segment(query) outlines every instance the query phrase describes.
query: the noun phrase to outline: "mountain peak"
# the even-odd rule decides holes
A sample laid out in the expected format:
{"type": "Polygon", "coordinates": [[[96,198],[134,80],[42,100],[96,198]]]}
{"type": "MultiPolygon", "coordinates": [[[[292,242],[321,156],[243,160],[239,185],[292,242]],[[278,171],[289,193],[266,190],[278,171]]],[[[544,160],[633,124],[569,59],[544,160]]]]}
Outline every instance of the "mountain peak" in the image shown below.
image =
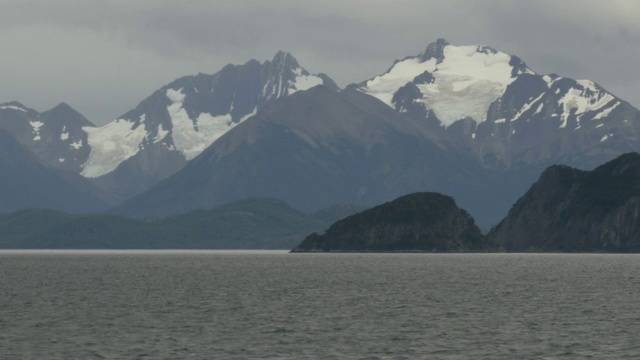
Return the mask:
{"type": "Polygon", "coordinates": [[[300,67],[298,61],[289,53],[281,50],[277,52],[272,61],[276,68],[286,68],[295,69],[300,67]]]}
{"type": "Polygon", "coordinates": [[[61,102],[53,108],[52,107],[51,111],[75,111],[71,106],[64,102],[61,102]]]}
{"type": "Polygon", "coordinates": [[[44,117],[51,120],[53,119],[57,119],[68,125],[71,123],[79,124],[79,126],[89,126],[93,127],[96,126],[92,123],[76,110],[65,102],[61,102],[53,108],[47,111],[42,113],[44,117]]]}

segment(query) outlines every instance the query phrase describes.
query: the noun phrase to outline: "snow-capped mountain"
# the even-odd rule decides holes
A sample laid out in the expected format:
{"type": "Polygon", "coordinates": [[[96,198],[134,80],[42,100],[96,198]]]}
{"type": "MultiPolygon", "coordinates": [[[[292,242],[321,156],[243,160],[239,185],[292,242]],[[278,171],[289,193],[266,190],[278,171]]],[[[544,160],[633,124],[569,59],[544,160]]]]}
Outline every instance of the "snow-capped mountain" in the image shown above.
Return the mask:
{"type": "Polygon", "coordinates": [[[8,103],[0,104],[0,127],[8,132],[22,144],[29,148],[40,160],[56,168],[77,173],[81,171],[81,167],[88,157],[89,151],[87,144],[87,133],[82,129],[95,126],[83,116],[63,102],[50,110],[40,113],[17,102],[8,103]]]}
{"type": "Polygon", "coordinates": [[[496,223],[548,165],[564,164],[588,170],[623,153],[640,150],[640,111],[591,81],[536,74],[520,58],[483,46],[453,46],[441,38],[420,54],[396,61],[385,73],[341,91],[327,76],[308,74],[291,55],[281,52],[265,63],[252,60],[242,65],[228,65],[214,75],[201,74],[180,78],[156,91],[132,110],[105,126],[96,127],[64,104],[41,114],[18,103],[0,104],[0,125],[50,165],[77,172],[122,199],[141,193],[118,208],[121,212],[139,216],[161,216],[254,196],[274,197],[309,211],[333,203],[373,205],[413,191],[439,191],[452,196],[486,228],[496,223]]]}
{"type": "Polygon", "coordinates": [[[528,163],[546,164],[550,161],[565,161],[578,166],[594,166],[632,148],[640,130],[639,111],[589,80],[575,80],[554,75],[537,75],[520,58],[483,46],[455,46],[440,38],[421,54],[396,61],[386,73],[354,86],[360,91],[378,98],[391,107],[441,130],[441,136],[477,157],[488,168],[508,168],[515,164],[528,163]]]}
{"type": "Polygon", "coordinates": [[[92,179],[101,186],[119,192],[123,199],[141,191],[179,169],[213,143],[218,138],[254,114],[265,105],[277,99],[321,84],[333,88],[337,88],[334,82],[325,75],[313,75],[301,67],[292,55],[279,51],[272,60],[260,63],[254,59],[242,65],[228,65],[214,75],[199,74],[178,79],[160,89],[144,100],[135,108],[114,121],[101,127],[85,127],[90,152],[86,161],[82,166],[81,175],[92,179]]]}
{"type": "Polygon", "coordinates": [[[324,201],[371,205],[411,191],[439,191],[451,195],[486,228],[496,223],[547,166],[557,162],[589,169],[624,152],[639,150],[640,115],[637,110],[591,81],[536,74],[520,58],[483,46],[454,46],[441,39],[429,45],[423,53],[397,61],[385,73],[336,93],[316,89],[284,99],[259,111],[257,116],[230,131],[178,173],[120,207],[125,214],[152,216],[204,207],[249,196],[268,196],[282,199],[297,207],[309,209],[322,206],[324,201]],[[402,136],[387,130],[390,122],[403,128],[402,136]],[[416,139],[406,133],[421,134],[416,139]],[[346,102],[354,106],[339,106],[346,102]]]}
{"type": "Polygon", "coordinates": [[[590,169],[623,153],[640,150],[640,111],[593,82],[588,80],[576,80],[555,75],[545,75],[523,74],[507,87],[504,94],[492,104],[487,114],[487,121],[478,125],[475,131],[458,131],[459,136],[466,137],[472,150],[488,166],[507,167],[518,166],[522,164],[535,164],[548,166],[552,163],[558,163],[590,169]]]}
{"type": "Polygon", "coordinates": [[[360,84],[356,87],[361,91],[378,98],[391,107],[401,112],[409,112],[411,107],[417,106],[425,112],[425,117],[435,116],[443,127],[448,127],[460,119],[471,118],[477,123],[485,121],[490,104],[503,94],[507,86],[515,80],[519,74],[532,73],[519,59],[485,46],[453,46],[440,38],[437,42],[430,44],[424,52],[416,56],[397,61],[393,65],[386,73],[360,84]]]}
{"type": "Polygon", "coordinates": [[[352,89],[337,91],[319,86],[282,99],[266,106],[254,116],[227,133],[179,171],[146,191],[119,206],[115,211],[123,214],[144,217],[159,217],[200,208],[209,208],[219,204],[250,197],[269,197],[283,200],[300,210],[311,211],[336,203],[351,203],[371,206],[407,193],[427,189],[453,194],[458,198],[470,199],[469,194],[482,193],[486,182],[485,171],[470,158],[458,154],[443,146],[424,124],[395,111],[376,99],[352,89]]]}

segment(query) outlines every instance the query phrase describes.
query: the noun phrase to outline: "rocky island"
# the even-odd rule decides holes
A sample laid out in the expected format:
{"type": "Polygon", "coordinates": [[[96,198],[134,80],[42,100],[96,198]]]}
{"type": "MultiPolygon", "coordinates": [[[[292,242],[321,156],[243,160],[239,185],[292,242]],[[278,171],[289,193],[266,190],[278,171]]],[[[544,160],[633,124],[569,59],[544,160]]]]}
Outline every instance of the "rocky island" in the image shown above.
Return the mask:
{"type": "Polygon", "coordinates": [[[471,216],[464,210],[459,208],[451,197],[436,193],[425,192],[407,195],[343,219],[335,223],[323,234],[312,233],[302,243],[292,250],[292,252],[430,252],[473,251],[485,250],[482,234],[471,216]]]}

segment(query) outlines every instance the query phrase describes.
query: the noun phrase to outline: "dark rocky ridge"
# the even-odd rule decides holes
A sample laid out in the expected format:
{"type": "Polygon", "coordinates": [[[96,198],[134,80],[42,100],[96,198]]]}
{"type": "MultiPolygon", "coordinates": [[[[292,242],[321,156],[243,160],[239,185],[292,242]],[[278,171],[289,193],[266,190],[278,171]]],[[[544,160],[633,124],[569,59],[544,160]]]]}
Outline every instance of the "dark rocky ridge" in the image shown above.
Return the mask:
{"type": "Polygon", "coordinates": [[[292,252],[419,252],[472,251],[486,250],[483,244],[483,236],[471,217],[465,210],[458,208],[452,198],[438,193],[414,193],[348,217],[335,223],[322,235],[315,233],[308,236],[302,243],[292,250],[292,252]]]}
{"type": "Polygon", "coordinates": [[[640,252],[640,154],[630,153],[621,156],[589,172],[565,166],[553,166],[547,169],[525,195],[517,201],[505,219],[487,235],[487,241],[509,252],[640,252]]]}

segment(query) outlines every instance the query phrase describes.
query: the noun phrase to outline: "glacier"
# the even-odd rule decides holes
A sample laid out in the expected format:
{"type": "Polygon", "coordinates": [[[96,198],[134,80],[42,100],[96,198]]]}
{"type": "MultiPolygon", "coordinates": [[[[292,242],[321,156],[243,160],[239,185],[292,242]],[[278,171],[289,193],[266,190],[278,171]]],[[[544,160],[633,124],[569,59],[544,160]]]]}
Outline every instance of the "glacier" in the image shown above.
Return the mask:
{"type": "Polygon", "coordinates": [[[142,123],[136,127],[136,123],[130,120],[124,119],[118,119],[101,127],[85,127],[81,128],[88,134],[88,141],[91,151],[87,160],[82,166],[81,175],[88,178],[95,178],[115,170],[119,164],[136,154],[139,150],[141,143],[148,134],[142,123]]]}
{"type": "MultiPolygon", "coordinates": [[[[393,97],[399,88],[413,81],[417,77],[428,71],[433,77],[434,81],[425,84],[417,83],[417,87],[422,94],[422,98],[415,101],[423,104],[426,108],[432,110],[441,122],[442,126],[447,127],[460,119],[471,118],[477,123],[485,121],[487,112],[490,104],[501,96],[507,88],[515,79],[512,75],[513,68],[510,64],[511,56],[505,53],[492,50],[483,46],[455,46],[448,44],[443,49],[443,57],[440,63],[434,57],[422,62],[419,57],[407,58],[397,62],[384,74],[367,81],[359,90],[379,99],[394,109],[393,97]]],[[[526,69],[525,72],[533,74],[532,70],[526,69]]]]}
{"type": "Polygon", "coordinates": [[[187,160],[191,160],[228,131],[238,124],[232,121],[231,113],[218,116],[214,116],[208,113],[202,113],[194,120],[191,119],[183,105],[186,97],[182,89],[167,89],[166,94],[167,98],[172,102],[167,109],[171,118],[173,127],[172,132],[173,142],[176,149],[182,153],[187,160]]]}

